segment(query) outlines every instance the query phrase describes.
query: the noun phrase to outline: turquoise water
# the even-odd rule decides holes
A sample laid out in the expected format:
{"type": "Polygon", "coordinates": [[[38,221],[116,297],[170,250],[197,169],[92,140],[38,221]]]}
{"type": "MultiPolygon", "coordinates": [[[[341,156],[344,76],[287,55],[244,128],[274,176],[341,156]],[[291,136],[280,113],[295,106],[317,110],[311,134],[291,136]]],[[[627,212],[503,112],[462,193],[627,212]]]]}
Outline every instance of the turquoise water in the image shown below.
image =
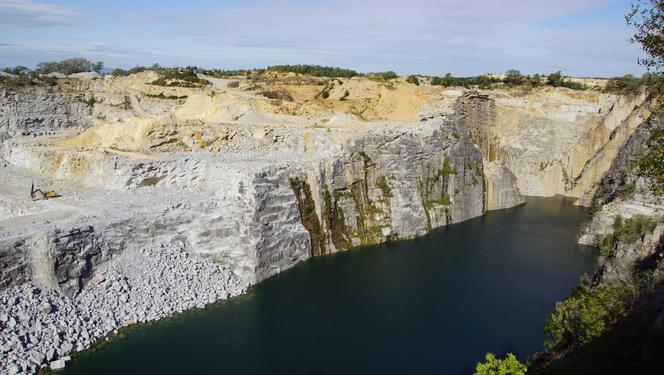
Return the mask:
{"type": "Polygon", "coordinates": [[[541,349],[544,340],[543,327],[547,314],[558,300],[569,294],[581,274],[592,270],[595,260],[592,249],[575,245],[579,227],[588,214],[586,209],[572,206],[572,200],[561,198],[533,199],[516,208],[489,213],[483,217],[437,230],[422,238],[362,248],[340,254],[312,259],[251,289],[246,295],[171,319],[128,329],[123,335],[78,356],[69,364],[64,374],[328,374],[407,373],[469,374],[486,352],[515,352],[523,359],[541,349]]]}

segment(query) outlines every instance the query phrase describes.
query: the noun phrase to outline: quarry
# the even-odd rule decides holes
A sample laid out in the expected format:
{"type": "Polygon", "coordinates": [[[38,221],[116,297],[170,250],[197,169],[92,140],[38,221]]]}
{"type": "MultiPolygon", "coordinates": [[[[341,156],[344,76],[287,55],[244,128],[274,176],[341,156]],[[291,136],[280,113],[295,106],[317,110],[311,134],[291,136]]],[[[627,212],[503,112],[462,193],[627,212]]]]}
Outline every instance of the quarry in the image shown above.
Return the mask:
{"type": "MultiPolygon", "coordinates": [[[[632,137],[651,120],[651,99],[645,89],[629,95],[546,86],[525,90],[503,87],[488,89],[437,86],[424,79],[414,85],[403,78],[376,80],[367,77],[329,78],[268,71],[257,77],[215,77],[199,74],[200,84],[189,86],[173,81],[160,83],[158,73],[148,70],[126,76],[80,74],[58,79],[54,86],[22,87],[0,86],[0,292],[0,348],[2,373],[32,373],[45,363],[59,369],[67,356],[128,325],[158,319],[244,293],[250,287],[305,260],[366,245],[419,237],[441,227],[521,204],[526,196],[547,197],[561,195],[576,198],[576,205],[589,206],[632,137]]],[[[580,240],[591,245],[598,234],[609,232],[615,214],[662,216],[662,201],[647,193],[647,180],[636,181],[637,194],[599,212],[580,240]]],[[[664,229],[660,224],[652,235],[654,242],[664,229]]]]}

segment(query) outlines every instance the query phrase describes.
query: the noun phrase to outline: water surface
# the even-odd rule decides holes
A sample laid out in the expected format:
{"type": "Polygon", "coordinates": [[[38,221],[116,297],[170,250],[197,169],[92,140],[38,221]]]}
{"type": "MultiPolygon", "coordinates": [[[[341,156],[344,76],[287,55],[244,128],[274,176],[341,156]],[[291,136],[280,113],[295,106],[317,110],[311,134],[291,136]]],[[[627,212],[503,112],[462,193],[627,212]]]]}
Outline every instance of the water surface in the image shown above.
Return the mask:
{"type": "Polygon", "coordinates": [[[78,356],[69,364],[64,374],[335,374],[402,373],[469,374],[488,351],[496,353],[515,352],[523,359],[542,348],[544,320],[557,300],[565,297],[576,284],[580,275],[591,270],[595,261],[591,248],[576,246],[576,236],[588,210],[572,206],[573,200],[561,198],[533,199],[520,207],[489,213],[483,217],[437,230],[425,237],[358,249],[340,254],[312,259],[251,289],[246,295],[171,319],[129,329],[123,335],[78,356]]]}

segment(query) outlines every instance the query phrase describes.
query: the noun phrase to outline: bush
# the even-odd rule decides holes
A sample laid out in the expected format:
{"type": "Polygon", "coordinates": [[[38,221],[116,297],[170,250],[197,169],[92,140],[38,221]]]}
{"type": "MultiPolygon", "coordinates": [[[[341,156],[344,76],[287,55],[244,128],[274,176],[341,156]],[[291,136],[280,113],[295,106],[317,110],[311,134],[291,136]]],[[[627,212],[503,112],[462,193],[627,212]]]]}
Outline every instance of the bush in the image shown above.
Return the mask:
{"type": "Polygon", "coordinates": [[[240,84],[240,82],[238,81],[232,81],[228,83],[227,87],[230,88],[238,88],[240,84]]]}
{"type": "Polygon", "coordinates": [[[413,75],[410,75],[406,80],[406,82],[419,86],[420,84],[419,78],[413,75]]]}
{"type": "Polygon", "coordinates": [[[649,188],[651,192],[656,195],[664,195],[664,126],[660,126],[654,129],[648,144],[649,151],[637,161],[638,173],[642,176],[649,178],[652,182],[649,188]]]}
{"type": "Polygon", "coordinates": [[[640,240],[645,234],[654,230],[656,223],[652,218],[644,215],[637,215],[632,218],[625,220],[620,216],[617,216],[613,224],[613,233],[606,236],[598,238],[596,242],[601,255],[605,257],[613,257],[616,249],[619,244],[633,244],[640,240]]]}
{"type": "Polygon", "coordinates": [[[639,91],[643,84],[642,80],[638,78],[631,74],[628,74],[621,77],[617,77],[611,78],[604,88],[604,92],[623,95],[627,95],[638,94],[639,91]]]}
{"type": "Polygon", "coordinates": [[[343,95],[339,100],[341,101],[345,101],[349,96],[350,94],[348,90],[345,90],[344,94],[343,95]]]}
{"type": "Polygon", "coordinates": [[[393,71],[388,71],[383,73],[382,74],[382,78],[385,80],[389,80],[394,79],[398,77],[396,73],[393,71]]]}
{"type": "Polygon", "coordinates": [[[339,77],[344,77],[348,78],[357,76],[360,74],[353,70],[334,67],[315,65],[275,65],[267,68],[267,70],[281,72],[291,72],[305,75],[309,75],[319,77],[328,77],[332,78],[339,77]]]}
{"type": "Polygon", "coordinates": [[[511,86],[517,86],[523,84],[525,80],[525,78],[521,73],[519,70],[513,69],[509,69],[506,73],[505,77],[503,81],[506,85],[511,86]]]}
{"type": "Polygon", "coordinates": [[[210,84],[210,82],[204,79],[198,78],[199,69],[194,66],[167,68],[160,67],[157,63],[151,69],[155,71],[158,74],[159,78],[150,84],[162,86],[193,87],[202,87],[210,84]]]}
{"type": "Polygon", "coordinates": [[[466,77],[453,77],[449,72],[443,77],[434,77],[431,82],[432,85],[440,85],[446,87],[460,86],[465,88],[478,87],[484,89],[491,88],[494,83],[501,82],[498,79],[484,75],[480,76],[466,77]]]}
{"type": "Polygon", "coordinates": [[[614,325],[630,311],[633,301],[633,293],[629,287],[621,283],[613,283],[609,284],[602,284],[592,289],[586,284],[579,287],[571,296],[564,300],[556,303],[555,309],[548,317],[545,328],[547,336],[547,344],[551,349],[563,350],[588,343],[601,335],[614,325]]]}
{"type": "Polygon", "coordinates": [[[474,375],[525,375],[527,371],[527,366],[518,361],[514,354],[509,354],[503,359],[497,359],[493,353],[487,353],[485,357],[485,362],[477,363],[474,375]]]}
{"type": "Polygon", "coordinates": [[[27,67],[19,65],[20,66],[10,67],[6,67],[2,69],[2,71],[11,74],[15,75],[19,75],[25,73],[29,73],[30,71],[27,67]]]}
{"type": "Polygon", "coordinates": [[[261,92],[261,95],[270,99],[278,100],[293,101],[291,94],[284,90],[278,90],[268,91],[270,90],[261,92]]]}
{"type": "Polygon", "coordinates": [[[553,87],[563,87],[575,90],[583,90],[587,89],[587,86],[583,84],[578,82],[574,82],[567,78],[562,75],[561,71],[557,71],[548,75],[547,79],[546,84],[553,87]]]}

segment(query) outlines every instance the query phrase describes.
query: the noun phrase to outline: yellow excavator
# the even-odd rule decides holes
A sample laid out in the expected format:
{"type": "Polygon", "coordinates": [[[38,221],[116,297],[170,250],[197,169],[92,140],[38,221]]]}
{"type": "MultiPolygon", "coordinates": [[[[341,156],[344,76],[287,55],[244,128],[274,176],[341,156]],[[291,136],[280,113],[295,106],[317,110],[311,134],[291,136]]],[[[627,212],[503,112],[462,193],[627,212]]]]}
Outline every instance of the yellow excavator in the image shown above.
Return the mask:
{"type": "Polygon", "coordinates": [[[47,191],[45,192],[40,189],[35,189],[34,182],[32,182],[31,187],[31,197],[34,201],[35,200],[39,199],[37,194],[41,194],[41,199],[45,199],[43,200],[59,197],[59,195],[54,191],[47,191]]]}

